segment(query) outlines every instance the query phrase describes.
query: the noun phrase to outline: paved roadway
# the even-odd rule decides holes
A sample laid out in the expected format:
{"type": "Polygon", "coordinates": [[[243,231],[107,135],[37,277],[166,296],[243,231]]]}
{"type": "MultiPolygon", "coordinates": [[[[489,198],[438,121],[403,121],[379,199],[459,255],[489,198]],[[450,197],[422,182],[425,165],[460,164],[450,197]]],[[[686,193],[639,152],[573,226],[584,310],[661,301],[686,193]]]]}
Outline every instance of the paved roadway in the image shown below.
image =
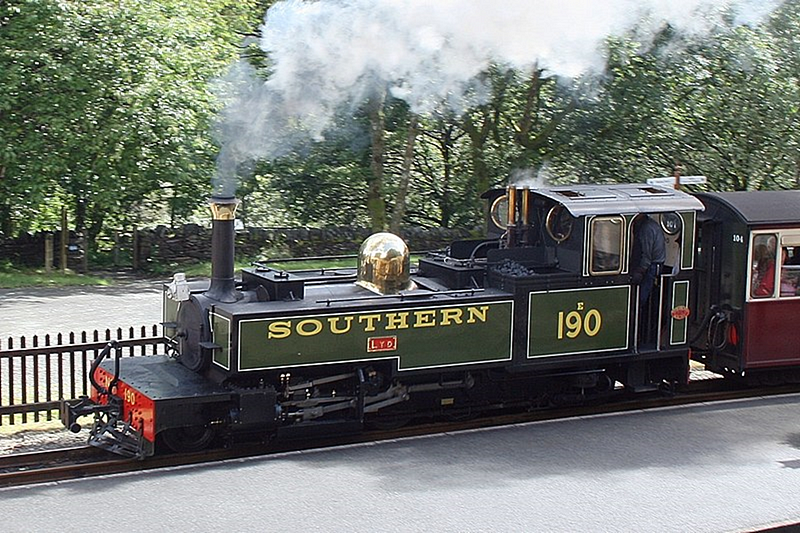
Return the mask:
{"type": "Polygon", "coordinates": [[[123,280],[112,286],[45,288],[0,289],[0,338],[4,347],[8,337],[40,335],[111,329],[155,324],[161,322],[161,280],[123,280]]]}
{"type": "Polygon", "coordinates": [[[470,532],[474,531],[547,532],[604,531],[713,532],[746,531],[800,521],[800,395],[548,422],[226,462],[218,464],[0,490],[0,514],[5,532],[53,531],[82,532],[99,527],[129,532],[176,531],[470,532]]]}

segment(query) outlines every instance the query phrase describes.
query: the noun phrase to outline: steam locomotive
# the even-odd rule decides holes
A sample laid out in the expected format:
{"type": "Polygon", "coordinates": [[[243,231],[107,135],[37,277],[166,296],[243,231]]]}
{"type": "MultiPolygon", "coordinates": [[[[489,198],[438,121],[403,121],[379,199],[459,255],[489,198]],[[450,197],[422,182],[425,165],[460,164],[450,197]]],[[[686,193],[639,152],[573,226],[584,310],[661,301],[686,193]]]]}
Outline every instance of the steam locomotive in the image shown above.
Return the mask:
{"type": "Polygon", "coordinates": [[[123,455],[145,457],[155,453],[157,441],[175,451],[201,450],[219,436],[268,438],[326,434],[402,424],[418,416],[463,416],[508,407],[528,408],[605,397],[621,385],[632,394],[687,382],[690,356],[723,375],[746,379],[793,380],[800,378],[800,329],[792,324],[800,309],[796,286],[800,256],[800,191],[689,194],[667,187],[629,184],[544,187],[514,186],[485,193],[490,213],[487,238],[453,242],[445,252],[429,254],[412,267],[407,246],[398,236],[380,232],[363,241],[356,268],[286,271],[259,264],[234,275],[234,224],[237,199],[212,198],[212,277],[209,283],[188,283],[180,273],[164,288],[163,327],[168,349],[165,355],[121,359],[111,343],[91,366],[93,396],[61,405],[64,425],[79,431],[78,417],[94,414],[89,443],[123,455]],[[637,221],[647,216],[658,223],[667,255],[649,298],[640,304],[641,285],[632,282],[637,221]],[[773,287],[756,290],[765,282],[770,256],[773,266],[773,287]]]}

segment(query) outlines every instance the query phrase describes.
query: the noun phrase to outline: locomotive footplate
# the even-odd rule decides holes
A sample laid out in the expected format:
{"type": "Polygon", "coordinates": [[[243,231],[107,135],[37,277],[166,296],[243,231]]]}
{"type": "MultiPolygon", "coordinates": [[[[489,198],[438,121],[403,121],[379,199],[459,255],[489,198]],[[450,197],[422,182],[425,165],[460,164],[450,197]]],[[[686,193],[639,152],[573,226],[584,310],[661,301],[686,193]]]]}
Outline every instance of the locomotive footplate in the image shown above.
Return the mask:
{"type": "Polygon", "coordinates": [[[90,435],[89,444],[125,455],[143,457],[154,454],[156,436],[163,431],[185,428],[202,428],[218,414],[222,416],[229,410],[233,395],[231,391],[214,384],[167,356],[141,356],[102,361],[95,374],[95,382],[112,390],[110,395],[104,395],[94,389],[91,402],[86,398],[81,402],[67,406],[70,416],[95,413],[95,422],[90,435]],[[115,374],[125,378],[115,380],[115,374]]]}

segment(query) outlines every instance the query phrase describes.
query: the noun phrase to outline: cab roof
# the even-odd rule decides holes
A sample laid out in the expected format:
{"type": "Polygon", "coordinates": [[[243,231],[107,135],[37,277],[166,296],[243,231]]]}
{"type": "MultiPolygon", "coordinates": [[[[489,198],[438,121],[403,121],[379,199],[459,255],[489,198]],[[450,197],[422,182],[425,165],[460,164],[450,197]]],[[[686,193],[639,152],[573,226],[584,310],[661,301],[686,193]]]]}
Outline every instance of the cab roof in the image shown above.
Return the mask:
{"type": "Polygon", "coordinates": [[[545,197],[563,205],[574,216],[617,214],[653,213],[679,211],[704,211],[704,205],[694,196],[672,188],[645,184],[614,184],[612,185],[581,185],[548,187],[531,189],[532,193],[545,197]]]}

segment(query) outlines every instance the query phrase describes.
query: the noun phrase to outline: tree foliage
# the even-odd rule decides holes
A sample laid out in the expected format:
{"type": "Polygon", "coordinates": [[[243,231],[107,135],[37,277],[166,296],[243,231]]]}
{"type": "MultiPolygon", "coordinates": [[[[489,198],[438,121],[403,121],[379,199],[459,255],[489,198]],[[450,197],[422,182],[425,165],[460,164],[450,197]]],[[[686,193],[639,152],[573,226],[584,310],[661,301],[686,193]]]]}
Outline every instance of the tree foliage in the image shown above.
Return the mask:
{"type": "MultiPolygon", "coordinates": [[[[709,189],[726,190],[800,187],[800,0],[787,0],[766,22],[751,26],[722,25],[701,39],[687,37],[668,26],[643,43],[633,34],[607,40],[605,71],[574,80],[559,79],[542,66],[520,72],[501,64],[491,65],[478,81],[487,87],[485,98],[469,109],[456,112],[443,105],[429,113],[417,113],[389,93],[350,103],[321,141],[310,143],[278,159],[258,161],[241,181],[242,213],[249,224],[365,225],[402,231],[403,225],[476,227],[483,219],[479,196],[484,190],[527,177],[562,182],[641,182],[651,177],[669,175],[679,166],[685,174],[705,173],[709,189]]],[[[94,237],[106,226],[140,223],[155,207],[140,207],[143,198],[158,198],[157,208],[169,210],[172,220],[181,220],[200,204],[208,190],[217,151],[209,130],[220,105],[211,83],[238,57],[247,59],[265,80],[272,75],[270,58],[252,45],[268,1],[250,0],[9,0],[0,6],[0,231],[55,227],[62,205],[67,205],[76,227],[94,237]]]]}
{"type": "Polygon", "coordinates": [[[649,177],[671,175],[676,166],[684,172],[707,175],[711,190],[741,190],[797,187],[798,165],[798,106],[800,99],[796,54],[786,53],[786,37],[796,28],[798,1],[788,3],[763,25],[754,28],[743,26],[726,28],[700,42],[684,42],[667,27],[645,50],[635,41],[622,39],[609,43],[609,57],[606,74],[591,104],[576,113],[570,126],[562,130],[562,141],[569,146],[557,165],[562,175],[574,173],[583,180],[642,182],[649,177]]]}
{"type": "MultiPolygon", "coordinates": [[[[575,80],[558,79],[541,67],[524,72],[496,64],[484,74],[491,98],[456,117],[445,108],[427,115],[416,116],[404,105],[387,97],[380,116],[374,108],[371,115],[383,123],[383,133],[350,154],[351,167],[338,164],[334,173],[321,168],[326,186],[347,191],[347,212],[365,217],[373,227],[380,226],[396,210],[407,224],[443,226],[473,226],[481,223],[481,204],[477,197],[486,189],[527,178],[556,182],[638,182],[675,173],[707,175],[712,190],[736,190],[800,186],[800,156],[798,152],[799,56],[797,41],[800,0],[789,0],[765,22],[756,26],[722,26],[700,39],[685,36],[666,25],[650,41],[642,42],[632,35],[608,39],[606,71],[575,80]],[[377,189],[374,170],[376,139],[380,140],[381,173],[377,189]],[[416,131],[412,166],[406,172],[409,133],[416,131]],[[378,219],[367,208],[378,200],[386,207],[378,219]]],[[[343,220],[336,204],[317,203],[316,221],[303,216],[304,224],[343,220]]],[[[338,141],[337,162],[348,158],[347,148],[338,141]]],[[[311,159],[321,163],[325,158],[300,159],[306,172],[311,159]]],[[[317,145],[311,152],[321,154],[327,149],[317,145]]],[[[370,124],[365,106],[363,124],[370,124]]]]}
{"type": "Polygon", "coordinates": [[[126,0],[82,2],[77,0],[12,0],[0,6],[3,45],[0,57],[0,176],[1,212],[4,231],[54,226],[53,214],[66,202],[78,230],[87,232],[91,241],[109,221],[122,225],[132,222],[143,196],[162,187],[171,188],[175,211],[188,211],[196,200],[196,191],[206,189],[213,163],[214,148],[207,130],[217,107],[208,83],[237,56],[238,33],[251,26],[255,3],[230,0],[126,0]]]}

